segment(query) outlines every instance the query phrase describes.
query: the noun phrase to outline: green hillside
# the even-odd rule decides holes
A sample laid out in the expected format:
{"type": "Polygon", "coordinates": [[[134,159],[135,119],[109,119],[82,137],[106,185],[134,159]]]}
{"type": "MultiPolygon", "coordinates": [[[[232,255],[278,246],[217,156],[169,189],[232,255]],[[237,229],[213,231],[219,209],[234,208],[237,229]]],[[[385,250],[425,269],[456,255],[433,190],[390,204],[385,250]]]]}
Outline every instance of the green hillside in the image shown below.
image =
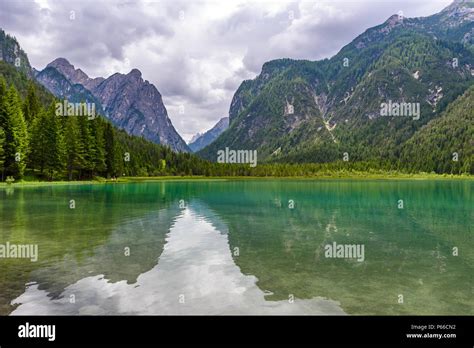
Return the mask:
{"type": "Polygon", "coordinates": [[[403,163],[410,163],[409,167],[410,171],[418,171],[422,170],[439,173],[454,173],[461,172],[474,173],[474,87],[471,87],[465,94],[449,105],[446,111],[438,118],[432,121],[422,128],[409,140],[404,144],[400,160],[403,163]]]}
{"type": "MultiPolygon", "coordinates": [[[[229,110],[230,126],[218,139],[197,154],[215,162],[217,151],[225,148],[257,150],[259,161],[285,163],[320,163],[341,161],[382,163],[389,169],[432,171],[431,166],[417,166],[410,157],[401,157],[404,144],[429,122],[439,117],[452,101],[461,95],[473,84],[474,53],[467,35],[460,34],[472,31],[473,23],[452,15],[449,8],[437,15],[420,19],[400,19],[393,15],[382,25],[369,29],[355,39],[332,58],[319,61],[304,61],[281,59],[265,63],[259,76],[241,84],[234,96],[229,110]],[[390,103],[406,103],[419,107],[419,117],[381,117],[381,106],[390,103]]],[[[452,167],[440,166],[448,172],[462,173],[467,167],[460,166],[452,167]]],[[[443,156],[447,156],[451,150],[447,148],[442,148],[443,156]]]]}

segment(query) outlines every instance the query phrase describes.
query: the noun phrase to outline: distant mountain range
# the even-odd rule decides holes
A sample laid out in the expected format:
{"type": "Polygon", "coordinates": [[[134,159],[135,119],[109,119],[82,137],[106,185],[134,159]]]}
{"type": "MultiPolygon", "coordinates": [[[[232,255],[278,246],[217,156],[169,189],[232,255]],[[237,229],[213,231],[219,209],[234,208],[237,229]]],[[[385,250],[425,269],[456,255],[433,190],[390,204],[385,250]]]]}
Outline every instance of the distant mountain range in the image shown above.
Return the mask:
{"type": "Polygon", "coordinates": [[[36,73],[37,80],[58,97],[67,99],[72,102],[88,101],[96,103],[96,110],[100,110],[113,124],[127,131],[130,135],[141,136],[156,143],[170,146],[174,151],[189,152],[189,148],[173,126],[169,118],[160,93],[153,84],[143,80],[140,70],[134,69],[125,75],[117,73],[107,78],[100,77],[96,78],[91,78],[80,69],[77,69],[64,58],[58,58],[52,62],[43,70],[36,73]]]}
{"type": "MultiPolygon", "coordinates": [[[[391,16],[385,23],[367,30],[342,49],[332,58],[319,61],[280,59],[265,63],[259,76],[252,80],[244,81],[233,96],[229,112],[230,126],[214,142],[197,153],[203,157],[215,161],[219,150],[226,148],[258,150],[258,160],[274,162],[329,162],[346,159],[353,161],[374,161],[398,164],[402,153],[407,153],[406,147],[420,137],[420,132],[426,132],[425,126],[432,127],[430,121],[442,116],[448,105],[465,92],[474,82],[474,2],[458,0],[439,13],[432,16],[420,18],[407,18],[397,15],[391,16]],[[381,110],[383,104],[419,107],[421,117],[383,117],[381,110]]],[[[474,161],[466,143],[458,143],[462,159],[449,165],[471,166],[474,161]]],[[[473,127],[458,128],[458,137],[468,137],[473,127]]],[[[441,149],[443,157],[437,160],[443,162],[451,158],[451,148],[441,149]]],[[[444,145],[433,143],[433,149],[444,145]]],[[[423,152],[418,157],[431,155],[423,152]]],[[[466,96],[472,98],[472,92],[466,96]]]]}
{"type": "Polygon", "coordinates": [[[210,130],[195,137],[188,146],[173,127],[159,92],[153,85],[143,80],[140,70],[134,69],[125,75],[117,73],[107,78],[92,78],[63,58],[56,59],[40,72],[32,68],[25,53],[15,40],[8,40],[4,32],[0,30],[0,59],[13,65],[19,60],[22,64],[16,68],[35,78],[57,97],[76,102],[83,101],[94,102],[99,110],[115,125],[134,135],[141,136],[156,143],[168,145],[174,150],[184,152],[192,151],[204,158],[216,161],[218,151],[227,148],[238,150],[258,150],[258,162],[278,162],[285,163],[350,161],[359,162],[385,163],[394,168],[402,166],[425,171],[449,172],[474,171],[473,147],[472,104],[473,93],[470,88],[474,83],[474,2],[465,0],[457,0],[439,13],[428,17],[410,18],[394,15],[378,26],[368,29],[343,48],[332,58],[318,61],[279,59],[265,63],[256,79],[244,81],[235,93],[230,106],[228,118],[223,118],[210,130]],[[385,114],[381,111],[386,105],[390,108],[400,107],[419,115],[385,114]],[[455,137],[441,142],[442,135],[455,137]],[[416,150],[416,145],[424,149],[421,153],[416,150]],[[459,160],[452,161],[454,152],[459,160]]]}
{"type": "Polygon", "coordinates": [[[196,152],[200,150],[210,144],[223,132],[228,128],[229,122],[229,117],[224,117],[219,120],[211,129],[202,134],[199,133],[194,136],[193,137],[188,145],[192,152],[196,152]]]}

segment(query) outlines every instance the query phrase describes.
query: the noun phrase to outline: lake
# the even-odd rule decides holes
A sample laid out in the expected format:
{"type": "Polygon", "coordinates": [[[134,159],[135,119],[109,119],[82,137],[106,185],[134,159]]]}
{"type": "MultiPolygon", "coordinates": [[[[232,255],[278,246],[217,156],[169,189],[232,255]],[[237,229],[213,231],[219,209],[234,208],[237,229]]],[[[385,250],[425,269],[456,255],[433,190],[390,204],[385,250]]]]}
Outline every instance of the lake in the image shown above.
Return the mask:
{"type": "Polygon", "coordinates": [[[0,189],[0,242],[6,249],[30,244],[37,247],[37,260],[4,255],[0,260],[0,315],[191,314],[236,314],[399,315],[403,314],[474,315],[474,226],[473,181],[465,180],[269,180],[201,181],[197,180],[104,184],[60,185],[29,187],[12,186],[0,189]]]}

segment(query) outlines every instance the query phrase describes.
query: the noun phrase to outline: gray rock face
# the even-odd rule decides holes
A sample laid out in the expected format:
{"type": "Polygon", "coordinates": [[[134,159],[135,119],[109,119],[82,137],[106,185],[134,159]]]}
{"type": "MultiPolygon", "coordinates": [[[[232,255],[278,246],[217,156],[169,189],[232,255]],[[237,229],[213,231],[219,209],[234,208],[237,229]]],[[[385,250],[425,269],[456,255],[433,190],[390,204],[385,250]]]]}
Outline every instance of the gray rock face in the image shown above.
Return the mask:
{"type": "Polygon", "coordinates": [[[176,131],[167,115],[167,111],[163,103],[161,95],[154,85],[142,79],[141,73],[138,69],[134,69],[126,75],[116,73],[98,85],[92,92],[99,97],[109,119],[118,126],[124,129],[130,134],[140,136],[157,143],[169,145],[172,149],[183,152],[190,151],[184,141],[176,131]]]}
{"type": "Polygon", "coordinates": [[[72,82],[51,65],[40,71],[36,71],[36,80],[44,86],[58,98],[65,99],[72,103],[78,103],[82,102],[93,103],[96,105],[95,111],[99,114],[105,115],[105,111],[103,109],[99,100],[87,89],[83,85],[72,82]]]}
{"type": "Polygon", "coordinates": [[[81,69],[77,69],[64,58],[57,58],[52,62],[47,65],[47,67],[52,67],[60,72],[70,81],[74,84],[81,84],[86,88],[92,91],[96,87],[103,81],[106,80],[102,77],[95,78],[93,79],[88,77],[88,75],[84,73],[81,69]]]}
{"type": "Polygon", "coordinates": [[[194,134],[188,144],[188,146],[193,143],[203,135],[205,133],[198,133],[200,132],[196,133],[195,136],[194,134]]]}
{"type": "Polygon", "coordinates": [[[72,100],[77,99],[74,91],[80,91],[82,99],[89,92],[91,97],[84,99],[90,100],[94,97],[103,109],[106,117],[115,125],[125,130],[131,135],[140,136],[156,143],[170,146],[174,151],[188,152],[189,148],[173,126],[169,118],[160,93],[153,84],[143,80],[140,70],[134,69],[127,74],[117,73],[106,79],[101,77],[91,78],[81,70],[77,69],[64,58],[58,58],[49,64],[44,70],[37,74],[38,81],[58,97],[67,97],[72,100]],[[67,88],[65,92],[62,87],[67,88]]]}
{"type": "Polygon", "coordinates": [[[29,62],[28,58],[24,50],[20,46],[17,41],[14,37],[7,34],[0,28],[0,60],[16,67],[20,71],[26,73],[28,77],[34,77],[34,71],[31,66],[29,62]]]}
{"type": "Polygon", "coordinates": [[[466,22],[470,22],[474,21],[474,5],[472,0],[455,0],[441,12],[441,20],[444,24],[452,27],[466,22]]]}
{"type": "Polygon", "coordinates": [[[209,130],[203,134],[199,134],[193,138],[189,144],[190,151],[196,152],[208,145],[212,143],[215,139],[227,129],[229,125],[229,117],[224,117],[219,120],[214,127],[209,130]]]}

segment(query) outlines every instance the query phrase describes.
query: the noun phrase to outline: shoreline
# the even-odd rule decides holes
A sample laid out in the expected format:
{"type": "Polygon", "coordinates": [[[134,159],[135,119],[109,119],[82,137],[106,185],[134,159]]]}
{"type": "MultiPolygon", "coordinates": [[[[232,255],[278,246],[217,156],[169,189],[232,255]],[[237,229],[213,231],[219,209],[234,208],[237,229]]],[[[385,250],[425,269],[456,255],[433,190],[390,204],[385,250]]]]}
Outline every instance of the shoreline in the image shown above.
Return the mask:
{"type": "Polygon", "coordinates": [[[4,183],[0,183],[0,188],[17,187],[35,187],[65,185],[88,185],[111,184],[140,183],[152,182],[193,181],[239,181],[252,180],[256,181],[261,180],[284,180],[305,181],[328,180],[328,181],[337,180],[417,180],[421,181],[426,180],[462,180],[469,181],[474,180],[474,176],[468,175],[434,174],[400,174],[402,173],[390,174],[356,173],[351,174],[329,175],[301,176],[289,176],[285,177],[275,176],[267,176],[263,177],[257,176],[212,176],[208,177],[204,176],[168,176],[146,177],[122,177],[115,180],[105,179],[78,181],[25,181],[15,182],[11,184],[4,183]]]}

